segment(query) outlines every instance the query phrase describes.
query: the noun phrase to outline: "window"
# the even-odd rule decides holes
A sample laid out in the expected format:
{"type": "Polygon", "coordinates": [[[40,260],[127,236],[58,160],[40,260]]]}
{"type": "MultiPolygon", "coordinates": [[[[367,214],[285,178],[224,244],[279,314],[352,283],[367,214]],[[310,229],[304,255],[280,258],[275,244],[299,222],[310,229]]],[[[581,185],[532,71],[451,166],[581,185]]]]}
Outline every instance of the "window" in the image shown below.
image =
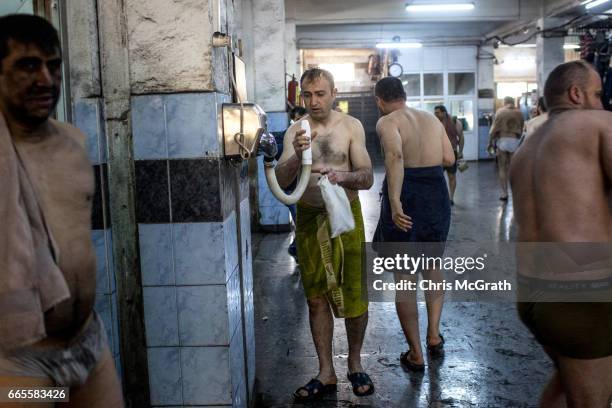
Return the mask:
{"type": "Polygon", "coordinates": [[[34,10],[33,0],[13,0],[11,1],[2,1],[0,5],[0,16],[14,13],[33,14],[34,10]]]}
{"type": "Polygon", "coordinates": [[[330,72],[334,78],[335,82],[351,82],[355,80],[355,63],[347,63],[329,64],[323,63],[325,64],[320,64],[319,68],[326,70],[330,72]]]}
{"type": "Polygon", "coordinates": [[[424,86],[424,96],[436,96],[444,94],[444,85],[443,81],[444,79],[443,74],[424,74],[424,80],[423,78],[424,86]]]}
{"type": "Polygon", "coordinates": [[[474,130],[474,104],[472,98],[467,100],[454,100],[450,102],[450,112],[451,116],[455,116],[464,123],[464,131],[469,132],[474,130]]]}
{"type": "Polygon", "coordinates": [[[407,95],[407,97],[420,97],[421,93],[421,78],[420,74],[408,74],[400,76],[400,80],[401,80],[407,95]]]}
{"type": "Polygon", "coordinates": [[[449,73],[448,79],[449,95],[475,95],[475,73],[449,73]]]}
{"type": "Polygon", "coordinates": [[[497,98],[502,99],[506,97],[512,97],[517,98],[524,94],[528,92],[529,85],[525,82],[502,82],[497,84],[497,98]]]}
{"type": "Polygon", "coordinates": [[[536,83],[528,83],[528,92],[533,92],[538,90],[538,84],[536,83]]]}
{"type": "Polygon", "coordinates": [[[419,100],[409,100],[406,102],[406,106],[416,109],[421,109],[421,104],[419,100]]]}
{"type": "Polygon", "coordinates": [[[444,105],[444,100],[442,99],[434,99],[430,100],[425,100],[424,103],[423,110],[424,110],[433,114],[435,110],[435,106],[442,105],[444,105]]]}

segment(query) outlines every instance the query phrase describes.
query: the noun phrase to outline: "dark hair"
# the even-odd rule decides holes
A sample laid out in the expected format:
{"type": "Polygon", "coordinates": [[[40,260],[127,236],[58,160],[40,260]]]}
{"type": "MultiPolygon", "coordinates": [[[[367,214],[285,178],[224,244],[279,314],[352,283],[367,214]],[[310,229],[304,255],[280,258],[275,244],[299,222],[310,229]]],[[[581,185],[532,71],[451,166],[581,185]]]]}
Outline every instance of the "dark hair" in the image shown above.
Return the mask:
{"type": "Polygon", "coordinates": [[[513,97],[509,96],[508,96],[504,98],[504,105],[515,105],[515,99],[513,97]]]}
{"type": "Polygon", "coordinates": [[[594,68],[588,63],[582,60],[578,60],[562,64],[556,67],[550,74],[545,84],[544,93],[545,102],[548,109],[552,109],[562,102],[563,98],[571,87],[575,85],[581,87],[585,87],[588,82],[590,71],[594,68]]]}
{"type": "Polygon", "coordinates": [[[406,99],[406,93],[403,86],[401,80],[395,77],[385,77],[377,82],[375,86],[375,95],[381,99],[386,102],[392,102],[406,99]]]}
{"type": "Polygon", "coordinates": [[[57,31],[50,22],[43,18],[38,16],[26,14],[10,14],[0,18],[0,62],[9,54],[9,40],[11,39],[23,44],[33,44],[37,46],[46,53],[50,54],[56,51],[60,51],[60,43],[57,31]]]}
{"type": "Polygon", "coordinates": [[[546,104],[544,98],[545,97],[540,97],[538,100],[537,108],[541,111],[539,112],[547,112],[547,109],[546,104]]]}
{"type": "Polygon", "coordinates": [[[436,110],[440,110],[442,113],[447,114],[448,114],[447,108],[443,105],[437,105],[436,107],[435,105],[434,111],[436,110]]]}
{"type": "Polygon", "coordinates": [[[298,106],[296,107],[294,107],[290,112],[290,118],[293,120],[295,120],[296,116],[304,116],[307,112],[305,108],[298,106]]]}
{"type": "Polygon", "coordinates": [[[311,82],[317,79],[323,78],[327,80],[330,85],[332,90],[336,87],[335,86],[333,75],[329,71],[319,68],[312,68],[305,71],[302,75],[300,79],[300,87],[303,87],[303,84],[307,82],[311,82]]]}

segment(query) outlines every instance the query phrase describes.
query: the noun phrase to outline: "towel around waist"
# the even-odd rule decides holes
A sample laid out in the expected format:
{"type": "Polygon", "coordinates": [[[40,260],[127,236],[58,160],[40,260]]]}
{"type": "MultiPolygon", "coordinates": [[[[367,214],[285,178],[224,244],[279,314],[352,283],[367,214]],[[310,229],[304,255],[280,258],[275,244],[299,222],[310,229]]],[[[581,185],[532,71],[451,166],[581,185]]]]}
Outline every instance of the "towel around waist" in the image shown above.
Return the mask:
{"type": "MultiPolygon", "coordinates": [[[[442,166],[431,166],[433,167],[409,168],[405,168],[401,196],[402,194],[402,201],[415,194],[421,195],[433,195],[430,199],[437,200],[441,198],[448,192],[444,175],[444,170],[442,166]]],[[[383,193],[388,194],[388,185],[386,177],[383,184],[383,193]]],[[[428,197],[423,196],[422,199],[427,199],[428,197]]]]}
{"type": "MultiPolygon", "coordinates": [[[[411,168],[404,169],[404,179],[400,196],[404,212],[412,217],[414,221],[422,221],[428,223],[448,223],[450,218],[450,200],[447,186],[442,166],[431,166],[433,167],[411,168]]],[[[387,211],[390,219],[390,207],[388,201],[388,186],[386,178],[383,184],[383,192],[384,198],[382,208],[383,214],[387,211]]]]}
{"type": "Polygon", "coordinates": [[[421,167],[414,167],[404,168],[404,178],[424,179],[428,179],[433,178],[433,179],[444,178],[444,172],[442,164],[437,166],[421,167]]]}

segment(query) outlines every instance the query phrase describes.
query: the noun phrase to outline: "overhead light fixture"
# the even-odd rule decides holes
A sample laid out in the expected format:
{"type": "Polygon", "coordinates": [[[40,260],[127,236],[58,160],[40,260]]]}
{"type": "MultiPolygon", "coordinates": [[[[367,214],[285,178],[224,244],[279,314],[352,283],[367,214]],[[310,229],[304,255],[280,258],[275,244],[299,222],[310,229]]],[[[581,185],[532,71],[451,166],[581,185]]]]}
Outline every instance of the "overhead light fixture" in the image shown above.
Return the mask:
{"type": "Polygon", "coordinates": [[[520,43],[522,44],[508,45],[504,44],[500,45],[500,48],[535,48],[538,46],[535,44],[530,44],[520,43]]]}
{"type": "Polygon", "coordinates": [[[422,48],[422,43],[414,42],[381,42],[376,44],[376,48],[383,49],[402,49],[411,48],[415,49],[418,48],[422,48]]]}
{"type": "Polygon", "coordinates": [[[582,48],[577,44],[564,44],[563,48],[566,50],[574,50],[582,48]]]}
{"type": "Polygon", "coordinates": [[[469,11],[474,10],[475,6],[474,3],[437,3],[433,4],[406,4],[406,11],[411,12],[427,12],[450,11],[469,11]]]}
{"type": "Polygon", "coordinates": [[[611,0],[596,0],[592,2],[586,4],[586,9],[588,10],[599,6],[606,3],[611,0]]]}

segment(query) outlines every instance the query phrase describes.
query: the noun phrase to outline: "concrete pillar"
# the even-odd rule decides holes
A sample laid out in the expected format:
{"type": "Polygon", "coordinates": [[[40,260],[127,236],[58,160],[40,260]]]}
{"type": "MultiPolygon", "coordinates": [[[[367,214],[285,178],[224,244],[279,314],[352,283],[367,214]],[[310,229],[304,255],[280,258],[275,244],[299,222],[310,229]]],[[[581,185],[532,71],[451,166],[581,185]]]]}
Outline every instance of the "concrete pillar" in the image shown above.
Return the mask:
{"type": "MultiPolygon", "coordinates": [[[[551,71],[557,66],[565,62],[565,53],[563,48],[564,42],[564,37],[545,38],[542,34],[537,37],[537,52],[536,56],[537,68],[537,75],[539,94],[542,95],[545,83],[551,71]]],[[[565,20],[550,18],[543,18],[537,21],[539,29],[548,29],[560,26],[565,20]]]]}
{"type": "Polygon", "coordinates": [[[288,75],[295,75],[299,81],[300,75],[299,56],[297,47],[296,28],[296,24],[294,19],[287,19],[285,27],[285,44],[286,48],[285,51],[286,65],[285,70],[288,75]]]}
{"type": "Polygon", "coordinates": [[[110,344],[110,348],[119,374],[122,375],[120,352],[117,290],[113,265],[113,255],[112,236],[108,200],[108,167],[107,142],[104,124],[103,106],[99,56],[97,24],[91,24],[97,20],[96,0],[66,2],[66,15],[68,36],[70,40],[67,54],[70,59],[70,85],[73,123],[86,135],[88,156],[92,164],[96,181],[96,189],[93,203],[92,226],[92,239],[96,253],[97,262],[96,297],[95,308],[104,322],[110,344]]]}
{"type": "MultiPolygon", "coordinates": [[[[286,49],[285,8],[284,0],[257,0],[252,2],[252,9],[255,79],[255,102],[261,106],[268,114],[268,130],[281,138],[287,128],[288,122],[288,116],[286,112],[286,83],[288,79],[285,74],[286,49]]],[[[286,228],[290,222],[290,215],[287,207],[276,200],[269,190],[263,172],[262,158],[259,158],[258,188],[260,225],[270,229],[286,228]]]]}
{"type": "MultiPolygon", "coordinates": [[[[158,0],[124,0],[126,32],[124,42],[129,74],[129,108],[121,119],[129,125],[135,162],[135,210],[139,241],[151,406],[225,406],[246,407],[252,394],[255,368],[253,297],[247,165],[235,167],[224,160],[221,136],[218,130],[221,104],[231,101],[226,49],[212,49],[211,42],[213,30],[237,34],[241,18],[233,13],[242,8],[242,0],[209,0],[177,2],[158,0]]],[[[108,234],[113,221],[104,210],[102,195],[111,193],[105,176],[107,145],[102,124],[107,119],[106,96],[109,91],[100,80],[99,66],[104,70],[105,55],[100,54],[95,33],[95,0],[70,2],[70,28],[73,19],[70,56],[75,55],[71,77],[76,125],[87,133],[90,156],[97,166],[99,189],[94,205],[94,239],[98,255],[98,296],[96,307],[103,317],[112,340],[113,354],[118,354],[117,311],[115,275],[124,272],[114,269],[110,242],[125,238],[108,234]]],[[[124,380],[131,374],[126,370],[124,380]]]]}
{"type": "Polygon", "coordinates": [[[483,46],[480,50],[480,58],[478,61],[478,144],[478,159],[487,159],[489,156],[486,150],[488,143],[488,136],[489,128],[487,118],[493,114],[495,106],[495,94],[496,94],[494,73],[495,59],[494,48],[491,46],[483,46]]]}
{"type": "Polygon", "coordinates": [[[255,74],[255,101],[267,112],[285,112],[285,17],[284,0],[259,0],[253,2],[253,40],[256,45],[254,54],[255,74]]]}

